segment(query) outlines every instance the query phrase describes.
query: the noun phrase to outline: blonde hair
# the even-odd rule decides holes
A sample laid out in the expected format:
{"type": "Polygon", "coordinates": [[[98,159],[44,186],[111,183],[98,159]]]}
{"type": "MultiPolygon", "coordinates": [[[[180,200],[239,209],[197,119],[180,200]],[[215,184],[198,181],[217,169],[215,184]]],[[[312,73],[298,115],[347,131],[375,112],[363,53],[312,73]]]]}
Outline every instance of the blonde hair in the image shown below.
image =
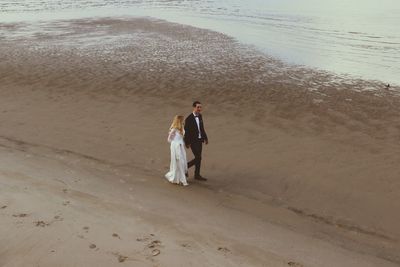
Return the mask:
{"type": "Polygon", "coordinates": [[[176,129],[183,135],[184,135],[184,116],[180,115],[176,115],[174,118],[172,123],[169,130],[176,129]]]}

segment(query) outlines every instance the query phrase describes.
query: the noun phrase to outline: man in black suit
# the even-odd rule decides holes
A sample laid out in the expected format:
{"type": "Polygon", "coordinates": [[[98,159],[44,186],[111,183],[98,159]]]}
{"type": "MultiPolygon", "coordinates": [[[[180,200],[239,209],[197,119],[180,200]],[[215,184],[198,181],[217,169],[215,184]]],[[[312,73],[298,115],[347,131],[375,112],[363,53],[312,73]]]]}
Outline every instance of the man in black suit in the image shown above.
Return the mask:
{"type": "Polygon", "coordinates": [[[208,144],[208,138],[204,128],[204,125],[201,113],[202,109],[202,104],[198,101],[193,102],[193,112],[186,118],[185,123],[185,133],[184,140],[187,148],[191,148],[195,158],[188,163],[188,169],[194,165],[195,165],[195,174],[194,178],[203,181],[208,180],[200,175],[200,171],[202,156],[201,158],[202,152],[202,143],[208,144]]]}

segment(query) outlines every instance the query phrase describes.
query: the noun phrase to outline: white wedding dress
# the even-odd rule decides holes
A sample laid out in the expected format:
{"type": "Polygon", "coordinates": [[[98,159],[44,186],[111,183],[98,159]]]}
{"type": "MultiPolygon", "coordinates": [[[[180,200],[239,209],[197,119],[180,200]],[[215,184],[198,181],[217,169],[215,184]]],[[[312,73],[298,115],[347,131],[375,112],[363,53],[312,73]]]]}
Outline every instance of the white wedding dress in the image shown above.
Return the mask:
{"type": "Polygon", "coordinates": [[[169,182],[179,184],[188,185],[185,174],[188,170],[186,153],[183,136],[178,129],[171,129],[168,136],[168,142],[170,143],[171,157],[170,170],[165,176],[169,182]]]}

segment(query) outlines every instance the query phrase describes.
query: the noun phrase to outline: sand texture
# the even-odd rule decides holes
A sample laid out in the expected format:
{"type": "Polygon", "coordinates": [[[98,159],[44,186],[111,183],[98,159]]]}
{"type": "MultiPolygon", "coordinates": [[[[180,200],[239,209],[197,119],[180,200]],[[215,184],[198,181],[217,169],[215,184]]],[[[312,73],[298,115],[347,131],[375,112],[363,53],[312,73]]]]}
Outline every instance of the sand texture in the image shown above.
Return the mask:
{"type": "Polygon", "coordinates": [[[400,266],[400,167],[400,119],[399,87],[388,90],[379,82],[350,79],[300,67],[288,66],[216,32],[150,19],[113,19],[109,18],[29,24],[0,24],[0,266],[310,266],[400,266]],[[202,174],[208,178],[207,182],[194,181],[191,169],[188,188],[172,185],[163,178],[169,167],[168,127],[175,114],[189,115],[193,99],[203,101],[203,115],[210,144],[204,148],[202,174]]]}

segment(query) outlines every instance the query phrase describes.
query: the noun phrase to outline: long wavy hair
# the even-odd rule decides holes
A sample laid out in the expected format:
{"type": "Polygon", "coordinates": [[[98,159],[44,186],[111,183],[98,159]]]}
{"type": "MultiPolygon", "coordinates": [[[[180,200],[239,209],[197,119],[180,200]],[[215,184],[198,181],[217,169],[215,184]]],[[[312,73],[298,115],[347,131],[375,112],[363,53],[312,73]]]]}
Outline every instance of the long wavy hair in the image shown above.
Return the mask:
{"type": "Polygon", "coordinates": [[[182,134],[180,135],[184,135],[184,116],[180,115],[176,115],[174,118],[172,123],[170,127],[170,131],[172,129],[176,129],[182,134]]]}

